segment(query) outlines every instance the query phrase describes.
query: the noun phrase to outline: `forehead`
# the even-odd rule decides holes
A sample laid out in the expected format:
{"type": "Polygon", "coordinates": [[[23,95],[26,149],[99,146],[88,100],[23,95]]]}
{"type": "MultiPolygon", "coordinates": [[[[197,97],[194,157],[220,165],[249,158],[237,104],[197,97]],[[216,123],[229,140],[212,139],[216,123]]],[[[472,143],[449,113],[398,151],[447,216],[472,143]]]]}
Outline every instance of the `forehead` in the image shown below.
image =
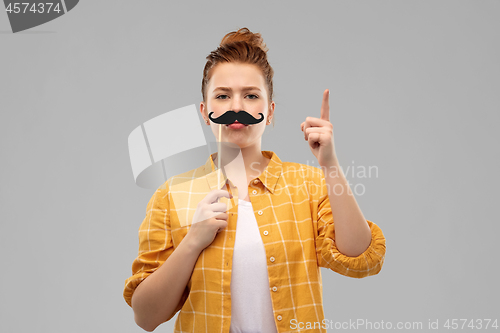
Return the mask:
{"type": "Polygon", "coordinates": [[[261,71],[257,65],[236,63],[220,63],[213,68],[212,76],[209,83],[209,90],[212,90],[220,86],[236,88],[246,86],[255,86],[264,88],[265,84],[265,81],[261,71]]]}

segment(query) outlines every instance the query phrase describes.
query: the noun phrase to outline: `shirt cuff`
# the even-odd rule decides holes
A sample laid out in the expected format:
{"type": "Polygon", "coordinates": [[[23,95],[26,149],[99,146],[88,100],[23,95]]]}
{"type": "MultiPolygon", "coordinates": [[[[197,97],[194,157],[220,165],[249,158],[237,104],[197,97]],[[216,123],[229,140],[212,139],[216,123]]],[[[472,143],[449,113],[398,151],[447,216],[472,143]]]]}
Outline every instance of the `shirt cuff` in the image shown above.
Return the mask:
{"type": "Polygon", "coordinates": [[[334,241],[335,237],[334,227],[330,228],[326,231],[321,254],[323,264],[322,266],[333,270],[345,276],[356,278],[362,278],[379,273],[382,267],[385,258],[386,246],[385,238],[380,228],[374,223],[367,220],[372,235],[370,245],[363,253],[356,257],[350,257],[343,254],[338,250],[334,241]]]}

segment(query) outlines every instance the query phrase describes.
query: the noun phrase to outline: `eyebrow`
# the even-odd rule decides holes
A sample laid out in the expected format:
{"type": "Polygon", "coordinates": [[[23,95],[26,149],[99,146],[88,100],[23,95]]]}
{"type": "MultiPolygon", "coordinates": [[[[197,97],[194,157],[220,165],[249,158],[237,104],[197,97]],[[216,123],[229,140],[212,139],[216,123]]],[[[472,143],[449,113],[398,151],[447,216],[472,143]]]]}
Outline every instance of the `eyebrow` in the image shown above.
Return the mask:
{"type": "MultiPolygon", "coordinates": [[[[252,90],[256,90],[260,91],[260,88],[252,86],[246,86],[248,87],[243,87],[242,90],[245,91],[252,90]]],[[[226,91],[232,91],[232,89],[228,87],[218,87],[213,90],[215,91],[219,90],[226,91]]]]}

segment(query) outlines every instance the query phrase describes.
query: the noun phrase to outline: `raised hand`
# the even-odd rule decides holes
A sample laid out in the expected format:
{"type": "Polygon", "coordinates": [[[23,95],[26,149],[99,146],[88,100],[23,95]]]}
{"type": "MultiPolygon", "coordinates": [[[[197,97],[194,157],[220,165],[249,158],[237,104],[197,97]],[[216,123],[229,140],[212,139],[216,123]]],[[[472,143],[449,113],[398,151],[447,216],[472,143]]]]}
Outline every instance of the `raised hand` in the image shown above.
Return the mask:
{"type": "Polygon", "coordinates": [[[301,130],[303,131],[305,140],[308,141],[310,149],[317,159],[320,166],[330,166],[334,164],[337,159],[334,146],[333,135],[333,126],[329,119],[329,91],[327,88],[323,94],[323,100],[322,102],[320,118],[311,117],[307,117],[305,121],[301,123],[301,130]]]}

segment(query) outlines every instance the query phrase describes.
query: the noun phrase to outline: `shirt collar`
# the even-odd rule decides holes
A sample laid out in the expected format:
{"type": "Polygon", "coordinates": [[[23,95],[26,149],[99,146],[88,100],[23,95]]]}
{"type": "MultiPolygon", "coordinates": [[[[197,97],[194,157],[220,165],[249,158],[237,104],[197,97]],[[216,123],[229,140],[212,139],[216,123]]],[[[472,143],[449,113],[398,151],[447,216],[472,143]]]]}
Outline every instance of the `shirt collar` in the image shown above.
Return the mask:
{"type": "MultiPolygon", "coordinates": [[[[257,177],[270,192],[274,193],[277,183],[282,173],[283,167],[282,162],[279,158],[274,152],[270,151],[262,151],[262,155],[270,159],[269,163],[263,172],[257,177]]],[[[205,171],[206,178],[211,190],[217,189],[221,189],[227,181],[227,179],[224,174],[218,170],[217,166],[212,159],[215,157],[215,153],[210,155],[206,162],[204,167],[205,171]]]]}

